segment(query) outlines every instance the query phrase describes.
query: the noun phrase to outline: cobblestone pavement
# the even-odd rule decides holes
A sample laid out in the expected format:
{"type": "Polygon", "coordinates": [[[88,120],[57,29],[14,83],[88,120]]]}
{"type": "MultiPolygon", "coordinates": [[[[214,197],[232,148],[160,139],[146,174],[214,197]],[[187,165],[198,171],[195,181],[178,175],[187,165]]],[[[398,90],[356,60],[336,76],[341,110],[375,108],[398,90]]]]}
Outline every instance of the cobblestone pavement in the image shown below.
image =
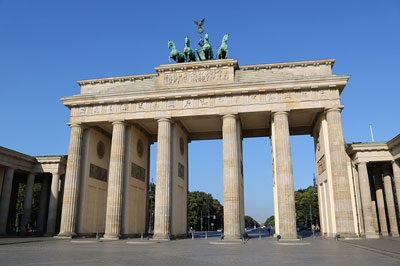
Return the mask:
{"type": "Polygon", "coordinates": [[[167,242],[156,242],[137,239],[103,242],[93,239],[59,240],[49,239],[33,242],[18,242],[0,238],[0,265],[149,265],[225,265],[229,266],[240,265],[385,265],[400,265],[400,241],[388,239],[370,240],[336,241],[317,237],[316,239],[306,238],[302,241],[294,242],[278,242],[271,238],[251,239],[245,244],[238,242],[220,242],[218,238],[200,239],[186,239],[167,242]]]}

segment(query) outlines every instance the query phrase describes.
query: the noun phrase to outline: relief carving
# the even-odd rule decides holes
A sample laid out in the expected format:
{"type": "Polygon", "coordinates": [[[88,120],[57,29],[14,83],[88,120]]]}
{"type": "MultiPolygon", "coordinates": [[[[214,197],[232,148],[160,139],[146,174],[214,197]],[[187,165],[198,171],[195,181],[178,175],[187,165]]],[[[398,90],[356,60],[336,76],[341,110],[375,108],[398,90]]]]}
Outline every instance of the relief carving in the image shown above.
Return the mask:
{"type": "Polygon", "coordinates": [[[164,85],[173,85],[187,83],[197,83],[215,81],[221,81],[229,79],[229,74],[227,69],[213,69],[211,70],[205,70],[189,72],[183,72],[165,73],[163,81],[164,85]]]}
{"type": "Polygon", "coordinates": [[[326,169],[326,164],[325,155],[323,155],[319,161],[317,163],[317,171],[318,175],[322,174],[326,169]]]}

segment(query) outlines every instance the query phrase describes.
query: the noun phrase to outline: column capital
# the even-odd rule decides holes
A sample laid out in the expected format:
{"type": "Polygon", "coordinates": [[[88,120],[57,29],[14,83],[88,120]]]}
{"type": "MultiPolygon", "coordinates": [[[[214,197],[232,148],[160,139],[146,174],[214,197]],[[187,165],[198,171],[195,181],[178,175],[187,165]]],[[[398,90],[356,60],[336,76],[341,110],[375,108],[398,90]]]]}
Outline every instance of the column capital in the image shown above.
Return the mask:
{"type": "Polygon", "coordinates": [[[326,107],[324,110],[325,114],[326,113],[333,111],[340,112],[343,110],[344,106],[334,106],[332,107],[326,107]]]}
{"type": "Polygon", "coordinates": [[[156,118],[156,119],[158,123],[163,122],[167,122],[172,123],[172,121],[171,117],[159,117],[161,118],[156,118]]]}
{"type": "Polygon", "coordinates": [[[223,119],[228,118],[232,118],[236,119],[238,118],[238,114],[236,113],[224,113],[226,114],[221,114],[222,118],[223,119]]]}
{"type": "Polygon", "coordinates": [[[277,115],[283,115],[288,116],[290,111],[290,109],[286,109],[288,110],[276,110],[271,112],[273,117],[275,117],[277,115]]]}
{"type": "Polygon", "coordinates": [[[72,128],[75,127],[85,128],[86,126],[84,124],[80,123],[72,123],[71,122],[67,123],[68,126],[72,128]]]}
{"type": "Polygon", "coordinates": [[[121,124],[125,126],[127,125],[125,121],[123,120],[112,120],[114,121],[109,121],[113,124],[111,125],[121,124]]]}

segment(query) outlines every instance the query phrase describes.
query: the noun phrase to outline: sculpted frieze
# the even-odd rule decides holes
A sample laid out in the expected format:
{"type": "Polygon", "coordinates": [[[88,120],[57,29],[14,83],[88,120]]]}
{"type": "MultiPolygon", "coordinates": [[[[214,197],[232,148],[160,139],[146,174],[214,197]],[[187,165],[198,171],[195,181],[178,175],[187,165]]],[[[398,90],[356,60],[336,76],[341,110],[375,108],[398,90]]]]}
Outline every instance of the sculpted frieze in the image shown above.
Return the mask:
{"type": "Polygon", "coordinates": [[[218,68],[216,69],[200,70],[194,71],[180,72],[164,73],[163,81],[163,85],[176,85],[189,83],[192,84],[207,82],[220,81],[224,81],[229,80],[229,73],[228,69],[222,69],[218,68]]]}
{"type": "Polygon", "coordinates": [[[234,106],[249,105],[268,104],[286,102],[317,101],[322,100],[334,100],[333,104],[336,104],[336,92],[333,90],[324,90],[326,91],[316,90],[302,91],[260,91],[256,93],[230,94],[203,97],[193,96],[192,98],[158,99],[153,101],[151,100],[137,101],[130,103],[118,103],[102,104],[91,106],[76,106],[71,109],[71,116],[79,116],[98,115],[137,112],[159,111],[168,110],[190,109],[201,108],[209,108],[223,106],[234,106]]]}

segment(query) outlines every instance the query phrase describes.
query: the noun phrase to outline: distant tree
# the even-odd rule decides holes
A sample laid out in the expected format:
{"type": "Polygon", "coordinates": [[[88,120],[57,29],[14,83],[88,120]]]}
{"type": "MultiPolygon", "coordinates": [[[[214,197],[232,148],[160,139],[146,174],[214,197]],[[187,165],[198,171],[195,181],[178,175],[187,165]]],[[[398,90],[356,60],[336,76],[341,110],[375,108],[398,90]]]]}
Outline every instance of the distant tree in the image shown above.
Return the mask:
{"type": "Polygon", "coordinates": [[[275,226],[275,218],[274,216],[270,216],[265,222],[265,224],[264,222],[265,226],[275,226]]]}
{"type": "Polygon", "coordinates": [[[309,226],[313,223],[319,223],[319,214],[318,197],[317,190],[314,186],[310,186],[305,189],[300,189],[295,192],[295,196],[296,218],[296,223],[299,225],[305,225],[309,226]]]}
{"type": "Polygon", "coordinates": [[[245,216],[245,227],[248,228],[254,228],[254,226],[258,227],[261,225],[258,222],[251,217],[249,216],[245,216]]]}
{"type": "MultiPolygon", "coordinates": [[[[30,224],[31,228],[35,229],[37,226],[37,222],[39,213],[40,195],[42,187],[41,183],[35,183],[33,186],[32,204],[31,209],[31,216],[29,221],[27,222],[30,224]]],[[[20,224],[24,209],[24,202],[26,190],[26,184],[24,183],[19,183],[18,187],[16,209],[16,217],[18,217],[18,228],[20,228],[22,224],[20,224]]]]}
{"type": "Polygon", "coordinates": [[[198,191],[188,192],[188,226],[193,228],[196,230],[208,230],[208,227],[211,230],[221,228],[223,223],[223,207],[218,200],[213,198],[211,194],[206,194],[208,193],[198,191]],[[208,224],[210,221],[210,227],[208,224]],[[213,222],[214,226],[211,225],[213,222]]]}
{"type": "Polygon", "coordinates": [[[154,228],[154,221],[155,203],[155,184],[152,182],[150,182],[149,187],[149,201],[148,205],[149,215],[149,225],[151,232],[154,228]]]}

